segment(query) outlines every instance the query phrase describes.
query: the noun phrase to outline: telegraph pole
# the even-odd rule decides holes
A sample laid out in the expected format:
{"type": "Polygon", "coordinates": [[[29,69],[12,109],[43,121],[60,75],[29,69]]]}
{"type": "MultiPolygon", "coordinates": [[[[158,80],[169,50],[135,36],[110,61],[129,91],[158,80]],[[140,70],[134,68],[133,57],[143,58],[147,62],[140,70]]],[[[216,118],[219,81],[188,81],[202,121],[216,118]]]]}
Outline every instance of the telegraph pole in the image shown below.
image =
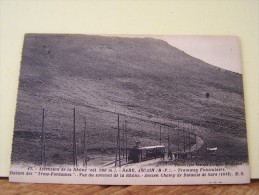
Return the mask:
{"type": "Polygon", "coordinates": [[[197,134],[195,134],[195,138],[196,146],[196,151],[198,154],[198,150],[197,139],[197,134]]]}
{"type": "Polygon", "coordinates": [[[123,123],[122,128],[122,135],[123,133],[122,138],[122,155],[124,159],[125,156],[125,127],[123,123]]]}
{"type": "Polygon", "coordinates": [[[185,151],[186,139],[186,131],[184,129],[184,144],[183,142],[184,149],[184,153],[185,151]]]}
{"type": "Polygon", "coordinates": [[[120,144],[120,133],[119,118],[119,113],[118,116],[118,125],[117,129],[118,127],[117,140],[117,148],[116,153],[115,168],[117,165],[117,161],[119,157],[119,167],[121,167],[121,162],[120,149],[121,151],[120,144]]]}
{"type": "Polygon", "coordinates": [[[125,126],[124,124],[125,130],[125,135],[126,141],[125,146],[126,150],[125,148],[126,152],[125,150],[126,154],[126,163],[128,160],[128,145],[127,132],[127,122],[125,119],[125,126]]]}
{"type": "Polygon", "coordinates": [[[42,144],[41,149],[41,163],[42,165],[46,165],[46,158],[45,143],[45,131],[44,127],[45,111],[43,107],[42,118],[42,133],[41,140],[42,144]]]}
{"type": "Polygon", "coordinates": [[[161,144],[161,124],[160,126],[160,146],[161,144]]]}
{"type": "Polygon", "coordinates": [[[77,166],[77,155],[76,140],[76,136],[75,121],[75,109],[74,107],[73,114],[73,160],[74,166],[77,166]]]}
{"type": "Polygon", "coordinates": [[[169,150],[170,145],[170,141],[169,128],[168,129],[168,155],[169,153],[169,152],[170,148],[169,150]]]}
{"type": "Polygon", "coordinates": [[[179,132],[180,134],[179,130],[180,132],[179,119],[178,122],[178,153],[180,150],[180,137],[179,132]]]}
{"type": "Polygon", "coordinates": [[[118,135],[119,139],[118,137],[119,145],[119,167],[121,167],[121,149],[120,136],[120,132],[119,119],[119,113],[118,115],[118,135]]]}
{"type": "Polygon", "coordinates": [[[86,118],[84,118],[84,157],[83,161],[84,159],[83,163],[86,167],[87,165],[87,155],[86,140],[86,118]]]}

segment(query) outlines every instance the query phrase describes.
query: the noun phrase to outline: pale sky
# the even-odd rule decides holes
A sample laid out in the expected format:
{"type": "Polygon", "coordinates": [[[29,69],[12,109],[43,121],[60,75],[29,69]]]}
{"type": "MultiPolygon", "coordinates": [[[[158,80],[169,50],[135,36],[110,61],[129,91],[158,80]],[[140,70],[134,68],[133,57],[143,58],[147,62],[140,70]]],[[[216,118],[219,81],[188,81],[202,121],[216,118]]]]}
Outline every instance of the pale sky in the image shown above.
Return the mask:
{"type": "Polygon", "coordinates": [[[165,35],[108,35],[104,35],[107,36],[134,37],[138,37],[142,38],[146,37],[150,37],[163,40],[167,42],[171,45],[179,49],[192,56],[210,64],[228,70],[242,74],[242,64],[241,57],[240,42],[238,37],[232,36],[193,36],[185,35],[187,36],[165,35]]]}
{"type": "Polygon", "coordinates": [[[238,37],[228,36],[153,36],[154,38],[161,39],[167,41],[171,45],[181,50],[190,55],[208,63],[228,70],[242,74],[242,67],[241,58],[240,43],[238,37]]]}

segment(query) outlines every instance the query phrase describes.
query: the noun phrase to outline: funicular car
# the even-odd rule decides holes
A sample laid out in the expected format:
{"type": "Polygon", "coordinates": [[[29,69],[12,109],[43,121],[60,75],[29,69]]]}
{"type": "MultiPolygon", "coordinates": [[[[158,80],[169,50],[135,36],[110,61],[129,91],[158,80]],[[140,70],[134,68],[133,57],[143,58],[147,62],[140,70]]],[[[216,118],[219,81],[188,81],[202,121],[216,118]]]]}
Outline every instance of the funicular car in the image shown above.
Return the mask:
{"type": "Polygon", "coordinates": [[[165,146],[161,145],[157,145],[159,146],[152,146],[142,147],[134,148],[134,147],[130,149],[129,150],[128,160],[132,162],[139,162],[148,160],[156,158],[164,158],[165,152],[165,146]]]}

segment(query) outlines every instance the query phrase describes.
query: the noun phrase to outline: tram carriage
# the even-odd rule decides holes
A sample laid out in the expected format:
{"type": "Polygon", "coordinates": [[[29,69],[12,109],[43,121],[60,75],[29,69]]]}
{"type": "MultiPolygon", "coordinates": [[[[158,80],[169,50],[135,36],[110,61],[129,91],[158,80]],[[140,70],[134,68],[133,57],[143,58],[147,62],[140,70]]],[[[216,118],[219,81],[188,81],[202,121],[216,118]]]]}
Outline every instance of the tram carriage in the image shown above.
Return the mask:
{"type": "Polygon", "coordinates": [[[132,162],[139,162],[148,160],[156,158],[164,158],[165,152],[165,146],[161,145],[157,145],[159,146],[154,146],[142,147],[134,148],[134,147],[130,149],[129,150],[128,160],[132,162]]]}

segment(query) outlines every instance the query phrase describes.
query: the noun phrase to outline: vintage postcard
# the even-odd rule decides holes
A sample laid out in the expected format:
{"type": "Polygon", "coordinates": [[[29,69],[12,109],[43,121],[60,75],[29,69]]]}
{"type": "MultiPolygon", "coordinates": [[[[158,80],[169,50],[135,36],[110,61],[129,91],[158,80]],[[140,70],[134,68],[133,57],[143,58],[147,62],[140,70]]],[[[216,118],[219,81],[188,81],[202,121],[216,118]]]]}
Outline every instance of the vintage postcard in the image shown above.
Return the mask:
{"type": "Polygon", "coordinates": [[[238,38],[222,36],[198,36],[100,35],[44,34],[25,34],[20,73],[12,152],[12,162],[9,179],[14,182],[59,183],[117,185],[142,185],[217,184],[250,183],[243,90],[240,44],[238,38]]]}

